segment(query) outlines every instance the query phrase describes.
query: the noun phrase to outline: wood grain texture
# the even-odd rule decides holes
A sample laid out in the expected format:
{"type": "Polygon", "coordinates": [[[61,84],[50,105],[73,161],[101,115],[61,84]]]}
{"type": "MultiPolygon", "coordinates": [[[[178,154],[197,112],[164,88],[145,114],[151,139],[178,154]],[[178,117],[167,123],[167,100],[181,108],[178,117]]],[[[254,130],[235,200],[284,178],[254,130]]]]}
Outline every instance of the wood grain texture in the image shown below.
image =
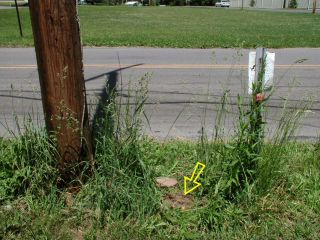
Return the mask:
{"type": "Polygon", "coordinates": [[[88,114],[86,100],[82,58],[82,51],[76,1],[68,0],[30,0],[29,3],[35,46],[44,112],[47,130],[51,135],[53,132],[56,138],[60,155],[59,164],[61,170],[71,169],[76,163],[78,163],[92,154],[91,140],[89,127],[88,114]]]}

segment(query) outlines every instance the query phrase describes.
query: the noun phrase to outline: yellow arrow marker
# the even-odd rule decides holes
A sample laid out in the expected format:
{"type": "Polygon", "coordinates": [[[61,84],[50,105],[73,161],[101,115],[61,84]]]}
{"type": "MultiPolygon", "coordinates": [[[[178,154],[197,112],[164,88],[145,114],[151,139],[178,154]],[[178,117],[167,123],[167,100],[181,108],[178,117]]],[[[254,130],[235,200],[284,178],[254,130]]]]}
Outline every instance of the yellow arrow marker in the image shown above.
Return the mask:
{"type": "Polygon", "coordinates": [[[184,194],[186,195],[190,193],[196,189],[201,186],[201,183],[197,182],[197,181],[201,174],[204,170],[205,168],[205,164],[198,162],[197,163],[192,174],[191,178],[184,176],[184,194]],[[191,189],[188,189],[188,182],[192,182],[193,186],[191,189]]]}

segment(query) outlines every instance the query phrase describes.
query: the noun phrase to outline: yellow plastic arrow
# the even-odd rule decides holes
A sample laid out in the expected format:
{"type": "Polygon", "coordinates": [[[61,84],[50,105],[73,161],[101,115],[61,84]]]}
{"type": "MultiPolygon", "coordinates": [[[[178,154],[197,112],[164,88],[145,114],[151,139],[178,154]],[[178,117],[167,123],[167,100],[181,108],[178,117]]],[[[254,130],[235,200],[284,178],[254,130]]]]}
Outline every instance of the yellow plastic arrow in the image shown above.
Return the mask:
{"type": "Polygon", "coordinates": [[[191,178],[184,176],[184,194],[186,195],[190,193],[196,189],[201,186],[201,183],[197,182],[197,181],[201,174],[204,170],[206,166],[202,163],[198,162],[197,163],[192,174],[191,178]],[[190,189],[188,189],[188,182],[192,182],[194,186],[190,189]],[[199,168],[200,166],[200,170],[199,168]],[[197,176],[196,174],[197,172],[197,176]]]}

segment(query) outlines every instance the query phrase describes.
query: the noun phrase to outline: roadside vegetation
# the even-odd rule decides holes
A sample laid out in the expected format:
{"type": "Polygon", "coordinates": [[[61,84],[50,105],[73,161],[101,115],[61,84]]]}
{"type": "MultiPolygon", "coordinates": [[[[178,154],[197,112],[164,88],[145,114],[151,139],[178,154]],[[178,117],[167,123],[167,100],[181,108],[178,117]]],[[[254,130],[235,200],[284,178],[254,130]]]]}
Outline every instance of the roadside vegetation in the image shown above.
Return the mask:
{"type": "MultiPolygon", "coordinates": [[[[76,184],[64,189],[58,187],[59,177],[55,160],[56,152],[54,145],[44,130],[27,121],[23,123],[24,132],[9,139],[0,139],[0,239],[249,239],[320,239],[320,150],[319,143],[300,143],[289,140],[311,103],[307,101],[301,103],[297,109],[283,109],[283,115],[277,131],[271,141],[264,141],[262,133],[264,123],[260,121],[258,131],[253,131],[252,126],[257,124],[257,107],[238,96],[239,121],[234,136],[226,140],[223,136],[225,114],[228,107],[228,91],[222,96],[221,105],[216,121],[215,134],[211,139],[204,131],[198,141],[172,140],[164,142],[144,136],[141,132],[142,117],[144,117],[143,107],[148,95],[147,79],[141,79],[138,90],[130,87],[125,97],[109,91],[109,99],[103,108],[99,110],[100,116],[95,122],[95,163],[93,172],[84,171],[81,180],[75,180],[76,184]],[[207,164],[201,179],[202,187],[187,196],[183,195],[183,176],[190,176],[197,161],[207,164]],[[167,176],[176,178],[180,184],[171,188],[160,188],[156,183],[156,177],[167,176]]],[[[258,91],[261,86],[257,86],[253,91],[258,91]]],[[[263,101],[258,107],[264,107],[263,101]]]]}
{"type": "MultiPolygon", "coordinates": [[[[320,18],[319,14],[315,15],[300,13],[269,12],[248,10],[204,8],[170,7],[113,7],[101,6],[79,6],[83,44],[87,46],[140,46],[186,48],[211,48],[215,47],[228,48],[235,47],[254,48],[259,45],[268,48],[320,47],[320,29],[318,25],[320,18]]],[[[33,46],[33,41],[28,8],[22,8],[21,13],[24,37],[20,39],[15,11],[3,9],[0,13],[0,46],[33,46]]]]}
{"type": "MultiPolygon", "coordinates": [[[[11,138],[0,138],[0,239],[245,239],[320,239],[320,142],[303,143],[292,140],[292,136],[299,127],[299,122],[309,111],[313,101],[301,101],[297,106],[288,108],[284,98],[282,113],[278,127],[270,140],[266,140],[264,116],[268,100],[274,89],[263,85],[264,62],[252,88],[253,97],[237,96],[237,105],[231,114],[239,114],[233,135],[225,138],[225,120],[231,109],[229,91],[225,91],[221,98],[221,103],[217,111],[213,136],[208,136],[203,127],[198,141],[176,140],[163,141],[144,136],[142,132],[143,121],[148,124],[144,109],[148,94],[149,75],[145,75],[134,88],[130,83],[125,94],[122,86],[115,86],[107,82],[97,106],[92,125],[94,141],[94,161],[82,162],[83,170],[70,184],[62,185],[58,169],[59,158],[53,132],[49,138],[46,131],[27,118],[22,123],[17,121],[18,133],[12,133],[11,138]],[[207,165],[200,179],[202,186],[187,196],[183,194],[183,176],[190,176],[197,161],[207,165]],[[160,187],[156,179],[163,176],[178,179],[178,185],[171,187],[160,187]]],[[[298,39],[299,34],[310,32],[302,23],[318,20],[318,16],[282,14],[247,11],[180,8],[114,8],[87,6],[81,8],[83,39],[86,45],[185,47],[230,47],[234,46],[253,47],[255,42],[270,47],[282,43],[281,35],[286,45],[309,42],[315,44],[319,37],[319,30],[314,28],[309,38],[298,39]],[[252,32],[240,24],[241,17],[251,16],[252,32]],[[226,20],[229,24],[229,29],[210,21],[217,15],[226,20]],[[267,23],[252,20],[266,17],[273,18],[267,23]],[[280,26],[280,18],[286,18],[288,27],[280,26]],[[229,19],[234,15],[239,17],[233,19],[235,25],[231,25],[229,19]],[[297,31],[294,23],[300,23],[301,31],[297,31]],[[289,29],[292,33],[288,39],[284,33],[289,29]],[[272,34],[278,38],[271,42],[272,34]],[[188,18],[189,22],[180,21],[188,18]]],[[[0,39],[4,46],[32,45],[30,26],[26,26],[23,40],[16,36],[13,11],[1,10],[0,30],[5,30],[0,39]]],[[[28,10],[22,10],[24,23],[29,24],[28,10]]]]}

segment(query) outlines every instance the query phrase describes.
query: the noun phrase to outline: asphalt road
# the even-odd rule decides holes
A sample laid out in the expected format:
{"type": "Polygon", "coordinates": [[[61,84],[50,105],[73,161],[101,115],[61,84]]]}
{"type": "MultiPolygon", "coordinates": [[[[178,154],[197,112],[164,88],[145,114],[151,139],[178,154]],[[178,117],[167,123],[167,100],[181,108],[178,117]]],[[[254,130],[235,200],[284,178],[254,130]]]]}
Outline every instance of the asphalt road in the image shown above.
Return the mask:
{"type": "MultiPolygon", "coordinates": [[[[230,90],[229,104],[225,122],[224,132],[226,136],[231,136],[238,122],[237,95],[242,94],[247,102],[250,97],[246,94],[247,88],[247,78],[248,50],[222,49],[167,49],[145,48],[84,48],[84,68],[90,113],[93,117],[101,92],[105,89],[106,79],[111,78],[118,80],[118,90],[122,89],[121,95],[125,102],[129,80],[134,86],[147,72],[150,76],[149,85],[149,98],[145,107],[149,123],[145,120],[144,130],[147,134],[160,138],[188,138],[195,139],[199,137],[203,125],[209,136],[212,136],[216,117],[224,90],[230,90]]],[[[270,138],[281,121],[284,103],[289,111],[306,104],[305,99],[311,98],[313,102],[295,135],[296,139],[316,139],[319,133],[320,101],[319,93],[320,85],[320,49],[277,49],[272,51],[276,53],[275,77],[275,89],[264,114],[267,124],[267,133],[270,138]]],[[[8,136],[8,129],[17,132],[15,116],[21,119],[26,116],[31,116],[36,124],[43,125],[43,115],[34,48],[0,48],[0,136],[8,136]]]]}

